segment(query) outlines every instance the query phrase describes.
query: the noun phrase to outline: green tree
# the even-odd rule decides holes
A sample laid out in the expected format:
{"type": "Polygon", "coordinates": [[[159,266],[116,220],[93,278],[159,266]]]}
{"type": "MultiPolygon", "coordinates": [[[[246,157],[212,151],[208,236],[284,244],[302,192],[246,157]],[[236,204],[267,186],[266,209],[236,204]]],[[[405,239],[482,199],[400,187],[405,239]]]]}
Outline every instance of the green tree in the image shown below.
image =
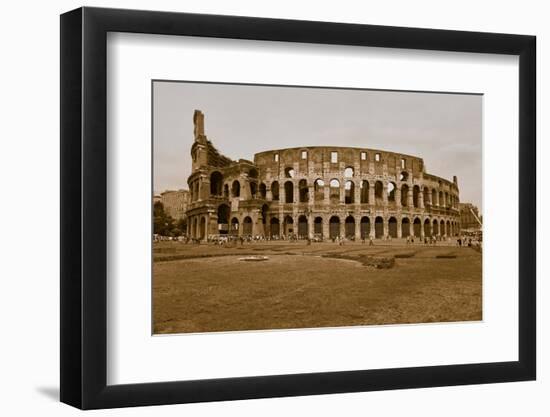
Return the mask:
{"type": "Polygon", "coordinates": [[[167,236],[173,236],[173,230],[175,227],[175,222],[173,218],[165,213],[163,204],[160,202],[154,202],[153,225],[155,235],[156,234],[167,236]]]}

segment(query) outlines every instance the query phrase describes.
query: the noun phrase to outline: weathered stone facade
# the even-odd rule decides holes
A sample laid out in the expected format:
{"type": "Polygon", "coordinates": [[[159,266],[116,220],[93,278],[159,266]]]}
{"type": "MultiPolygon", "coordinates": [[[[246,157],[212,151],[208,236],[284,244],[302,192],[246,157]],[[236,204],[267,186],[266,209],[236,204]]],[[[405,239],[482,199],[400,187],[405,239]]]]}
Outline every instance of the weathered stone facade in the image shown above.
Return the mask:
{"type": "Polygon", "coordinates": [[[460,220],[461,230],[480,230],[482,225],[482,220],[478,208],[474,205],[470,203],[460,203],[459,207],[460,213],[460,220]]]}
{"type": "Polygon", "coordinates": [[[173,218],[177,220],[185,218],[186,213],[190,199],[189,190],[179,190],[175,191],[169,190],[161,193],[160,197],[160,201],[162,202],[165,212],[173,218]]]}
{"type": "Polygon", "coordinates": [[[339,236],[357,240],[364,238],[403,238],[411,235],[421,238],[432,236],[454,236],[460,232],[459,190],[456,176],[451,181],[426,173],[423,160],[418,157],[374,149],[330,146],[300,147],[266,151],[255,154],[253,161],[241,159],[234,161],[220,154],[204,133],[204,114],[197,110],[193,116],[195,140],[191,148],[192,172],[188,179],[190,198],[187,214],[188,235],[201,240],[213,234],[225,234],[279,237],[295,235],[301,238],[321,237],[325,239],[339,236]]]}

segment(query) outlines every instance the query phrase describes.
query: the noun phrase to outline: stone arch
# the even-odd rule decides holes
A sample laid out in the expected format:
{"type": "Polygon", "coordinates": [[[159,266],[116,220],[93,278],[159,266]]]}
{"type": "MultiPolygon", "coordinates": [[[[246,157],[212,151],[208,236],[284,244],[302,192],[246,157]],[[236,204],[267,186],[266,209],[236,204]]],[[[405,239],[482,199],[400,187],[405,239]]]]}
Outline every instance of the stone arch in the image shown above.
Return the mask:
{"type": "Polygon", "coordinates": [[[210,194],[214,196],[221,196],[222,194],[223,180],[223,175],[218,171],[213,171],[210,176],[210,194]]]}
{"type": "Polygon", "coordinates": [[[247,236],[251,236],[252,234],[252,228],[253,224],[252,220],[250,216],[246,216],[243,220],[243,235],[247,236]]]}
{"type": "MultiPolygon", "coordinates": [[[[266,225],[267,221],[268,211],[269,211],[269,207],[267,204],[263,204],[261,210],[262,221],[263,225],[266,225]]],[[[264,231],[265,233],[265,229],[264,227],[264,231]]]]}
{"type": "Polygon", "coordinates": [[[400,181],[404,182],[408,181],[408,179],[409,175],[407,171],[402,171],[400,174],[400,181]]]}
{"type": "Polygon", "coordinates": [[[248,177],[250,178],[257,179],[259,174],[258,175],[258,170],[255,168],[251,168],[248,172],[248,177]]]}
{"type": "Polygon", "coordinates": [[[453,236],[451,225],[450,221],[448,220],[447,219],[446,226],[446,231],[448,236],[453,236]]]}
{"type": "Polygon", "coordinates": [[[414,237],[416,237],[420,238],[421,236],[421,227],[422,227],[420,218],[416,217],[414,220],[413,225],[413,233],[414,237]]]}
{"type": "Polygon", "coordinates": [[[272,217],[270,221],[270,232],[272,237],[275,236],[279,236],[280,234],[280,223],[278,218],[276,217],[272,217]]]}
{"type": "Polygon", "coordinates": [[[285,199],[285,203],[294,203],[294,185],[292,181],[286,181],[284,184],[285,199]]]}
{"type": "Polygon", "coordinates": [[[279,201],[280,197],[280,190],[279,183],[278,181],[274,181],[271,185],[272,200],[275,201],[279,201]]]}
{"type": "Polygon", "coordinates": [[[362,218],[361,216],[360,224],[361,238],[365,239],[369,237],[370,235],[370,220],[368,216],[363,216],[362,218]]]}
{"type": "Polygon", "coordinates": [[[383,197],[383,183],[380,181],[376,181],[375,184],[375,200],[382,199],[383,197]]]}
{"type": "Polygon", "coordinates": [[[405,217],[403,219],[402,217],[401,229],[401,233],[403,238],[410,236],[410,233],[411,227],[409,218],[405,217]]]}
{"type": "Polygon", "coordinates": [[[314,185],[314,200],[317,201],[323,201],[324,199],[324,190],[325,184],[323,180],[319,178],[315,180],[314,185]]]}
{"type": "Polygon", "coordinates": [[[350,178],[354,176],[354,168],[350,166],[349,166],[344,169],[344,177],[346,178],[350,178]]]}
{"type": "Polygon", "coordinates": [[[294,168],[290,167],[286,167],[284,171],[285,175],[285,178],[294,178],[295,174],[294,168]]]}
{"type": "Polygon", "coordinates": [[[334,202],[339,202],[340,200],[340,182],[336,179],[332,179],[330,182],[330,192],[329,197],[330,195],[330,200],[334,202]]]}
{"type": "Polygon", "coordinates": [[[433,222],[432,233],[433,236],[439,236],[439,223],[436,218],[435,220],[434,218],[433,222]]]}
{"type": "Polygon", "coordinates": [[[217,215],[218,233],[223,234],[227,234],[229,231],[229,225],[230,207],[226,204],[220,204],[217,209],[217,215]]]}
{"type": "Polygon", "coordinates": [[[432,234],[431,229],[431,223],[430,219],[426,218],[424,222],[424,233],[425,237],[431,237],[432,234]]]}
{"type": "Polygon", "coordinates": [[[226,198],[230,197],[229,196],[229,186],[228,184],[224,184],[223,192],[223,196],[226,198]]]}
{"type": "Polygon", "coordinates": [[[306,216],[304,215],[300,215],[298,219],[298,234],[299,238],[306,239],[307,239],[309,235],[308,228],[308,220],[306,216]]]}
{"type": "Polygon", "coordinates": [[[398,234],[398,228],[397,219],[393,216],[389,218],[388,223],[388,235],[393,238],[397,238],[398,234]]]}
{"type": "Polygon", "coordinates": [[[322,237],[323,235],[323,218],[319,216],[314,218],[314,234],[322,237]]]}
{"type": "Polygon", "coordinates": [[[378,239],[383,237],[384,235],[384,228],[383,219],[381,216],[377,216],[375,219],[375,238],[377,238],[378,239]]]}
{"type": "Polygon", "coordinates": [[[286,215],[284,218],[283,223],[283,232],[287,237],[295,233],[294,223],[294,219],[290,215],[286,215]]]}
{"type": "Polygon", "coordinates": [[[355,201],[355,185],[353,181],[349,180],[348,179],[345,183],[344,187],[345,191],[345,204],[353,204],[355,201]]]}
{"type": "Polygon", "coordinates": [[[338,216],[332,216],[329,220],[329,237],[330,239],[334,239],[340,236],[340,220],[338,216]]]}
{"type": "Polygon", "coordinates": [[[366,180],[362,180],[360,184],[361,191],[360,196],[360,203],[363,204],[368,204],[369,202],[369,182],[366,180]]]}
{"type": "Polygon", "coordinates": [[[241,188],[240,183],[238,180],[234,180],[232,184],[231,191],[232,197],[240,197],[240,190],[241,188]]]}
{"type": "Polygon", "coordinates": [[[446,231],[445,222],[446,221],[442,220],[440,222],[440,235],[442,236],[446,236],[446,231]]]}
{"type": "Polygon", "coordinates": [[[267,191],[267,189],[266,184],[262,182],[261,184],[260,182],[259,191],[260,196],[262,199],[266,199],[267,191]]]}
{"type": "Polygon", "coordinates": [[[401,205],[404,207],[408,207],[408,197],[409,187],[407,184],[403,184],[401,187],[401,205]]]}
{"type": "Polygon", "coordinates": [[[250,191],[251,198],[256,198],[257,194],[258,185],[257,184],[255,181],[252,181],[249,183],[250,191]]]}
{"type": "Polygon", "coordinates": [[[231,220],[230,234],[233,235],[238,235],[239,233],[239,220],[237,217],[233,217],[231,220]]]}
{"type": "Polygon", "coordinates": [[[396,199],[396,185],[394,182],[390,181],[391,182],[388,182],[387,192],[388,202],[393,203],[395,203],[396,199]]]}
{"type": "Polygon", "coordinates": [[[345,222],[345,237],[349,239],[354,239],[355,237],[355,218],[351,215],[350,215],[346,217],[345,222]]]}
{"type": "Polygon", "coordinates": [[[304,203],[309,201],[309,191],[307,181],[306,179],[301,179],[299,182],[298,186],[299,190],[299,202],[304,203]]]}

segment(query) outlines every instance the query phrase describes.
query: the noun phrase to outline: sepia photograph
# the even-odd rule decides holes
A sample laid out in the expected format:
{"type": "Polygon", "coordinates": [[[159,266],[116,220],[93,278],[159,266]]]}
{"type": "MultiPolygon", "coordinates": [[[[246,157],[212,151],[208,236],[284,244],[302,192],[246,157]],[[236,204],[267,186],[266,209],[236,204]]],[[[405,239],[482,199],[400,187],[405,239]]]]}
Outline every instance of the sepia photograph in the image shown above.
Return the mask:
{"type": "Polygon", "coordinates": [[[152,222],[152,334],[166,334],[277,330],[482,321],[482,285],[483,207],[482,170],[483,98],[482,94],[194,82],[170,80],[152,80],[152,138],[153,160],[152,222]]]}

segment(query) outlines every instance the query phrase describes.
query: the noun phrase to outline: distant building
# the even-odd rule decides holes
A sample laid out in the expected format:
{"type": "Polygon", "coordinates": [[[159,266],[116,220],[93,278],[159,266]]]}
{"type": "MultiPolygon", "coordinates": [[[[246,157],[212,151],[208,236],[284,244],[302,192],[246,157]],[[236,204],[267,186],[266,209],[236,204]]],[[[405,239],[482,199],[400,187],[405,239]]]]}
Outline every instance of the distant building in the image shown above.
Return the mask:
{"type": "Polygon", "coordinates": [[[481,229],[482,225],[482,221],[479,212],[478,208],[474,205],[470,203],[459,203],[460,214],[460,218],[461,230],[477,230],[481,229]]]}
{"type": "Polygon", "coordinates": [[[165,213],[169,215],[173,218],[177,220],[182,219],[186,217],[185,213],[187,211],[190,198],[188,190],[181,189],[176,191],[171,190],[162,192],[160,196],[160,200],[163,204],[165,213]]]}

